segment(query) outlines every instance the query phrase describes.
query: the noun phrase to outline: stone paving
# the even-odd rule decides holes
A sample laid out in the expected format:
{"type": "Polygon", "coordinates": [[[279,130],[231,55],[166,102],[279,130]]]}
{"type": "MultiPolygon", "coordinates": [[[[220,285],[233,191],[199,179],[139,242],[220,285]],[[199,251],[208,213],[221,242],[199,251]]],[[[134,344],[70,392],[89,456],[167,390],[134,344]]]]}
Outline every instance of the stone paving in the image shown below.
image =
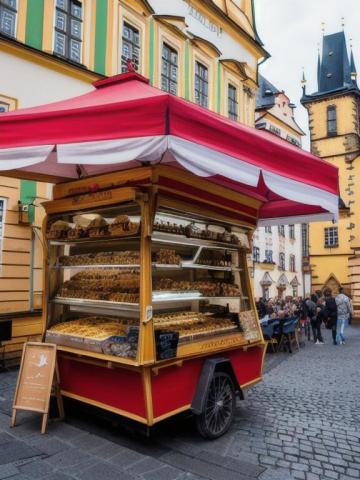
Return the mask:
{"type": "Polygon", "coordinates": [[[68,409],[66,422],[50,423],[47,435],[39,435],[40,417],[25,412],[18,415],[19,427],[9,429],[11,406],[17,372],[0,373],[0,479],[21,480],[41,479],[58,480],[202,480],[352,480],[360,478],[360,327],[347,329],[349,338],[345,346],[331,346],[330,333],[326,332],[326,345],[316,346],[309,343],[296,354],[268,355],[264,382],[248,391],[246,400],[238,404],[235,422],[228,434],[215,441],[205,441],[198,436],[190,418],[173,419],[156,427],[150,439],[108,417],[72,407],[68,409]]]}

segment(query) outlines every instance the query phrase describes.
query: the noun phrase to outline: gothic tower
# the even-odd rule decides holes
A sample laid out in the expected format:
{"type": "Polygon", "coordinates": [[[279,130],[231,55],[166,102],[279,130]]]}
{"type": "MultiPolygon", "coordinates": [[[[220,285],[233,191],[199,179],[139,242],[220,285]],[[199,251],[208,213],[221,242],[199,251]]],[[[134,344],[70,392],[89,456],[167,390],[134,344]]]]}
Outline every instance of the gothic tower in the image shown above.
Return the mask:
{"type": "Polygon", "coordinates": [[[322,57],[318,59],[318,90],[312,94],[307,94],[304,86],[301,102],[308,112],[312,152],[327,161],[337,166],[339,170],[340,188],[339,221],[335,224],[328,222],[311,224],[309,237],[310,251],[310,262],[312,270],[312,287],[313,291],[329,286],[336,292],[339,286],[343,286],[348,292],[353,294],[355,303],[360,304],[360,134],[359,127],[360,91],[357,82],[357,75],[353,53],[349,57],[344,32],[323,36],[322,57]]]}

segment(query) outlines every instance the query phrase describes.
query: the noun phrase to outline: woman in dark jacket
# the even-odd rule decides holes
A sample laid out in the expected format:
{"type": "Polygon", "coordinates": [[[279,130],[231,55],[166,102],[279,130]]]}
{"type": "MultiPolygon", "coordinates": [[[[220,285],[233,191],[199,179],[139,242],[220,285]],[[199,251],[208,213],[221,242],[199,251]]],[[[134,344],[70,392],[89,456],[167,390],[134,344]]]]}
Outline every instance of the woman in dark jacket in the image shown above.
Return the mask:
{"type": "Polygon", "coordinates": [[[325,301],[325,310],[324,314],[327,319],[327,328],[331,328],[332,332],[333,344],[337,345],[336,337],[337,327],[337,305],[335,299],[332,295],[332,292],[330,288],[326,288],[324,291],[325,301]]]}

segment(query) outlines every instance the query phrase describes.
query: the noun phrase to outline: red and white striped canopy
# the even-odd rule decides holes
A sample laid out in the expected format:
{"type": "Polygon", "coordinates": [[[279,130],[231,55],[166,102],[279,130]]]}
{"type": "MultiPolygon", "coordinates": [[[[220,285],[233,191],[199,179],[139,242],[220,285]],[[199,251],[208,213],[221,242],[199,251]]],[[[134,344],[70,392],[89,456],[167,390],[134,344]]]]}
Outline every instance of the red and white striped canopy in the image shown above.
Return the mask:
{"type": "Polygon", "coordinates": [[[25,177],[30,173],[41,181],[46,174],[58,182],[130,168],[144,164],[172,164],[233,190],[250,192],[266,199],[260,213],[260,220],[267,224],[284,223],[298,217],[296,221],[306,221],[316,217],[323,219],[336,217],[338,210],[338,171],[334,166],[268,133],[256,130],[227,119],[204,108],[150,86],[147,79],[135,73],[126,73],[95,82],[93,91],[75,98],[36,107],[9,112],[0,116],[0,171],[16,171],[19,177],[25,177]]]}

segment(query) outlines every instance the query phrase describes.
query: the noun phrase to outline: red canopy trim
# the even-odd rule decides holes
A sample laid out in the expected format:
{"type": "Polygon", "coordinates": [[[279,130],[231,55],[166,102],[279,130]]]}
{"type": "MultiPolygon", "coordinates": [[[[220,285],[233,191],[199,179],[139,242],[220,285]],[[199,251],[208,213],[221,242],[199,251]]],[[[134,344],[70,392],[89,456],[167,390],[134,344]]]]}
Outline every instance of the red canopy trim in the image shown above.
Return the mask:
{"type": "MultiPolygon", "coordinates": [[[[264,196],[271,205],[272,218],[299,215],[329,213],[328,218],[336,217],[338,209],[338,172],[335,167],[304,151],[282,140],[225,118],[203,108],[150,86],[145,78],[135,73],[127,73],[96,82],[94,91],[81,96],[55,103],[0,115],[0,170],[20,170],[37,174],[50,174],[58,177],[59,181],[130,168],[142,164],[168,163],[180,166],[215,183],[219,183],[233,190],[248,188],[256,195],[264,196]],[[275,200],[288,200],[281,207],[275,200]]],[[[262,218],[270,218],[263,208],[262,218]]]]}

